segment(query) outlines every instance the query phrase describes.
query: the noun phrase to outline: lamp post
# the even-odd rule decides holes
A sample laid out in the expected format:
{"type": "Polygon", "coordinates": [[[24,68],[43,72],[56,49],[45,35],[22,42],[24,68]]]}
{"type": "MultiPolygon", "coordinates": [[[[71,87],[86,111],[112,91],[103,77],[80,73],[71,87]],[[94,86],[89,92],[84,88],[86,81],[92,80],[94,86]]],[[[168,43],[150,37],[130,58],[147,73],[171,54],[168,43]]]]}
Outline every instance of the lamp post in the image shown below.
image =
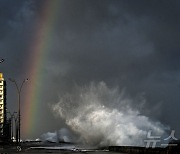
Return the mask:
{"type": "Polygon", "coordinates": [[[18,143],[20,143],[20,131],[21,133],[20,125],[21,127],[20,123],[21,117],[20,112],[21,114],[20,109],[20,105],[21,91],[24,84],[24,83],[28,81],[28,79],[24,79],[20,86],[20,88],[18,85],[16,81],[16,80],[9,78],[9,80],[15,84],[18,94],[18,143]]]}
{"type": "Polygon", "coordinates": [[[17,144],[18,141],[18,116],[16,116],[15,118],[14,116],[15,124],[15,138],[17,144]]]}

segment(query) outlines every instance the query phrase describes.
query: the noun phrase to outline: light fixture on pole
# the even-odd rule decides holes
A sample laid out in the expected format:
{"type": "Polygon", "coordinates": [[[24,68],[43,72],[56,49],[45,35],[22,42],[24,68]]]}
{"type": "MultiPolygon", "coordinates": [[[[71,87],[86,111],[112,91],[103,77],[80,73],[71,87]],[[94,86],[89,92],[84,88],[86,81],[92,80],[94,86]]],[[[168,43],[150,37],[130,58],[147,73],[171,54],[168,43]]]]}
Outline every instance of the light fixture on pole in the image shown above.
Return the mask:
{"type": "Polygon", "coordinates": [[[24,84],[24,83],[28,81],[28,79],[24,79],[20,86],[20,89],[19,87],[16,81],[16,80],[9,78],[9,80],[15,84],[18,94],[18,143],[20,143],[20,136],[21,130],[20,125],[21,127],[20,123],[21,125],[20,119],[21,121],[21,116],[20,113],[21,115],[20,106],[21,92],[22,88],[24,84]]]}
{"type": "Polygon", "coordinates": [[[0,63],[4,62],[4,59],[2,59],[1,58],[0,63]]]}

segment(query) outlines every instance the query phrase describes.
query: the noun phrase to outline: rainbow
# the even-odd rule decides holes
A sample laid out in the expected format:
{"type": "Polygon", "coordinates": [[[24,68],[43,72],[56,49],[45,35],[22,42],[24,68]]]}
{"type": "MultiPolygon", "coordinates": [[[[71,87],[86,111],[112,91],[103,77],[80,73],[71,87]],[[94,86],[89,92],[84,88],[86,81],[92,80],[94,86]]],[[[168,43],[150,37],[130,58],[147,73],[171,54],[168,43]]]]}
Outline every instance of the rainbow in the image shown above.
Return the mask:
{"type": "Polygon", "coordinates": [[[46,60],[52,44],[52,33],[57,20],[58,9],[60,4],[59,5],[60,0],[48,0],[43,2],[43,4],[41,12],[41,18],[37,25],[35,27],[34,32],[34,36],[33,41],[30,46],[30,54],[28,62],[28,66],[26,70],[28,70],[29,78],[29,82],[26,90],[25,99],[25,103],[23,107],[23,112],[22,125],[22,136],[28,138],[26,137],[32,136],[35,130],[35,126],[37,122],[35,117],[37,116],[41,103],[41,97],[40,93],[41,89],[40,88],[43,82],[43,71],[42,73],[43,64],[46,60]]]}

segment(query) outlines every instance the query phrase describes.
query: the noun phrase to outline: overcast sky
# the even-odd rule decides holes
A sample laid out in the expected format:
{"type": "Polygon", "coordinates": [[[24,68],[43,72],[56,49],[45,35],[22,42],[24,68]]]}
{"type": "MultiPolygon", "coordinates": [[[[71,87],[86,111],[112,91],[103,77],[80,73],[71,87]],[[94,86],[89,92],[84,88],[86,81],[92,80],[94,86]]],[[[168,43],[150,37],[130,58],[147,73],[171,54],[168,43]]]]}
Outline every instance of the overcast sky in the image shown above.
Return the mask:
{"type": "MultiPolygon", "coordinates": [[[[36,132],[27,137],[37,138],[43,133],[50,131],[54,131],[66,126],[64,121],[54,116],[50,108],[51,104],[57,103],[60,96],[68,92],[71,93],[76,85],[80,86],[89,85],[91,82],[98,83],[102,81],[110,88],[117,87],[121,90],[125,89],[127,95],[135,100],[132,106],[137,107],[139,102],[137,100],[146,99],[144,107],[141,113],[156,121],[160,121],[162,124],[170,126],[171,129],[176,130],[176,136],[180,138],[180,123],[178,119],[180,116],[179,107],[180,109],[180,83],[180,28],[180,1],[176,0],[153,0],[149,1],[143,0],[60,0],[59,6],[56,24],[53,28],[51,38],[53,42],[49,52],[49,56],[43,64],[44,75],[43,80],[46,80],[46,84],[42,90],[41,96],[42,106],[37,118],[36,132]]],[[[25,74],[30,73],[27,67],[27,63],[31,41],[34,36],[34,29],[36,25],[41,24],[41,10],[46,0],[0,0],[0,58],[4,58],[5,62],[0,65],[0,71],[4,73],[4,76],[14,78],[19,82],[26,78],[25,74]]],[[[16,96],[15,89],[13,85],[7,81],[8,87],[7,101],[9,110],[14,111],[16,96]]]]}

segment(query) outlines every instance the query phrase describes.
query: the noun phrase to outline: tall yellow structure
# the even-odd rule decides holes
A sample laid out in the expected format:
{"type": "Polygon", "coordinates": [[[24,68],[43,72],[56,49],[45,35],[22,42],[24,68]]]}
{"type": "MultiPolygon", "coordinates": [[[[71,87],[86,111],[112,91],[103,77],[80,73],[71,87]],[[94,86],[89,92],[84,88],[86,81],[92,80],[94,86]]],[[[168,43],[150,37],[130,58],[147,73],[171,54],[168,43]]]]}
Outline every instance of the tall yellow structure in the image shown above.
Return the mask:
{"type": "Polygon", "coordinates": [[[4,135],[4,126],[6,122],[6,85],[5,81],[3,77],[3,73],[0,73],[0,135],[4,135]]]}

